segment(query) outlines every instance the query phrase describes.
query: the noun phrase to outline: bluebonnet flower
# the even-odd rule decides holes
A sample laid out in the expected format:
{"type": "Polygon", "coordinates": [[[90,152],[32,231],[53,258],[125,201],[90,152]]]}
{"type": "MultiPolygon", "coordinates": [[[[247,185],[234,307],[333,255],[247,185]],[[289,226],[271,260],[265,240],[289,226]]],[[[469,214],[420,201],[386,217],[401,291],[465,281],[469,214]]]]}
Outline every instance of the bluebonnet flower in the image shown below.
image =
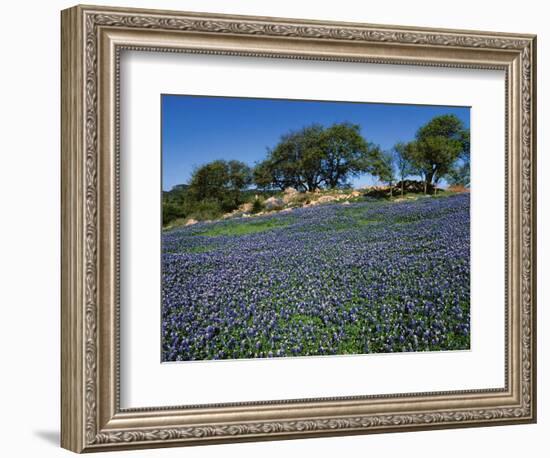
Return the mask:
{"type": "Polygon", "coordinates": [[[267,231],[242,235],[210,236],[204,233],[215,225],[232,225],[236,220],[197,224],[163,233],[162,242],[162,361],[176,361],[412,351],[468,349],[470,344],[470,226],[469,195],[462,194],[450,197],[398,203],[362,202],[343,207],[339,204],[297,209],[288,214],[274,214],[258,217],[254,221],[277,220],[280,224],[267,231]]]}

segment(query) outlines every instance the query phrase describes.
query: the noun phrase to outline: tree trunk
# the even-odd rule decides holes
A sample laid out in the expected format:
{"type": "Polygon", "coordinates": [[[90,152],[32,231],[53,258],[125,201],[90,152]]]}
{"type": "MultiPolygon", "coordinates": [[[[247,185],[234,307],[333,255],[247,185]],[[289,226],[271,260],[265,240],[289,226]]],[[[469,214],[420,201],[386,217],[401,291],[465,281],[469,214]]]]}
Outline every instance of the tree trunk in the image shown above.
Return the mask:
{"type": "Polygon", "coordinates": [[[402,177],[401,182],[401,196],[403,199],[404,193],[404,180],[402,177]]]}
{"type": "Polygon", "coordinates": [[[429,187],[431,186],[433,178],[435,173],[433,171],[426,174],[425,185],[425,194],[427,194],[428,190],[429,187]]]}

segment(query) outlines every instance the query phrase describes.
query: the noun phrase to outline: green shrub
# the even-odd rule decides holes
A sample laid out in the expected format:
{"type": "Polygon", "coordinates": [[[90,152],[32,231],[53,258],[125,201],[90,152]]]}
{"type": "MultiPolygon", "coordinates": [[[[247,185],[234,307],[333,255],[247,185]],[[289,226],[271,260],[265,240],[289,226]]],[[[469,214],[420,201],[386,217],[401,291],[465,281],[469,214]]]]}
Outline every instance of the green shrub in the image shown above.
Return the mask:
{"type": "Polygon", "coordinates": [[[179,218],[185,218],[186,212],[184,207],[173,202],[169,202],[163,201],[162,208],[162,223],[164,226],[168,224],[172,221],[179,218]]]}
{"type": "Polygon", "coordinates": [[[224,210],[220,202],[216,200],[212,199],[207,199],[197,202],[192,202],[190,214],[188,216],[197,220],[209,220],[216,219],[222,216],[224,210]]]}
{"type": "Polygon", "coordinates": [[[252,204],[252,208],[251,212],[254,214],[258,213],[264,210],[265,207],[263,203],[260,199],[255,199],[252,204]]]}

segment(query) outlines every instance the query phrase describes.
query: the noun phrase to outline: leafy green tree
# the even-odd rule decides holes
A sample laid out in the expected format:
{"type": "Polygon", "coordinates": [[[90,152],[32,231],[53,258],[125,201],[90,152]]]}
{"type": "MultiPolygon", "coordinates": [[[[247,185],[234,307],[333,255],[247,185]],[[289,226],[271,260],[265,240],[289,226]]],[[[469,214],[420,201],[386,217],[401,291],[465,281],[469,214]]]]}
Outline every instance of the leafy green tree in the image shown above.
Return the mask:
{"type": "Polygon", "coordinates": [[[261,190],[282,190],[285,188],[288,181],[285,176],[281,162],[273,160],[272,157],[256,163],[253,169],[253,181],[256,187],[261,190]]]}
{"type": "Polygon", "coordinates": [[[185,217],[185,214],[183,213],[182,208],[173,202],[168,202],[164,198],[162,205],[162,224],[166,226],[169,222],[178,218],[185,217]]]}
{"type": "Polygon", "coordinates": [[[228,180],[227,187],[228,191],[232,197],[234,206],[237,207],[242,201],[242,191],[246,190],[253,182],[253,177],[251,168],[242,162],[235,160],[231,160],[227,162],[228,176],[228,180]]]}
{"type": "Polygon", "coordinates": [[[414,168],[409,159],[410,155],[408,151],[409,146],[407,143],[399,142],[393,146],[395,166],[397,171],[397,175],[401,183],[401,196],[404,197],[404,191],[405,179],[410,175],[414,173],[414,168]]]}
{"type": "Polygon", "coordinates": [[[374,145],[367,143],[361,135],[359,126],[348,123],[338,123],[326,128],[316,124],[311,125],[282,136],[280,141],[273,149],[268,151],[268,155],[265,160],[257,164],[254,170],[254,182],[261,189],[284,189],[290,186],[303,191],[313,191],[323,186],[328,188],[347,187],[349,178],[367,172],[372,173],[380,154],[379,148],[374,145]]]}
{"type": "Polygon", "coordinates": [[[216,160],[200,167],[193,172],[189,186],[189,194],[197,201],[213,200],[220,202],[229,209],[237,207],[241,202],[241,194],[252,182],[252,171],[247,165],[239,161],[234,161],[216,160]]]}
{"type": "Polygon", "coordinates": [[[210,198],[217,199],[223,198],[225,193],[225,187],[227,186],[229,179],[227,166],[227,162],[222,160],[216,160],[197,168],[193,173],[189,185],[189,191],[194,198],[198,201],[210,198]]]}
{"type": "Polygon", "coordinates": [[[312,191],[316,189],[321,185],[323,177],[322,174],[322,146],[321,141],[323,129],[321,125],[313,125],[300,130],[295,138],[297,148],[295,152],[297,155],[297,170],[294,172],[298,180],[296,184],[301,183],[308,191],[312,191]]]}
{"type": "Polygon", "coordinates": [[[462,146],[462,150],[460,154],[460,158],[465,161],[469,163],[470,159],[470,130],[468,129],[464,129],[461,133],[459,139],[460,141],[462,146]]]}
{"type": "Polygon", "coordinates": [[[322,182],[321,167],[320,137],[322,130],[322,126],[314,124],[282,136],[278,144],[268,152],[267,158],[254,167],[254,182],[259,188],[266,189],[294,187],[294,188],[305,191],[312,191],[318,188],[322,182]]]}
{"type": "Polygon", "coordinates": [[[461,138],[462,147],[462,151],[459,156],[459,162],[455,163],[446,177],[447,181],[452,185],[457,185],[469,188],[470,186],[470,134],[469,130],[465,130],[461,138]]]}
{"type": "Polygon", "coordinates": [[[425,193],[444,176],[448,174],[460,155],[465,153],[467,143],[469,156],[469,139],[466,143],[466,138],[470,138],[459,118],[454,115],[441,115],[434,118],[417,131],[415,140],[408,145],[407,152],[407,157],[423,178],[425,193]]]}
{"type": "Polygon", "coordinates": [[[346,186],[348,179],[353,176],[357,176],[363,173],[373,171],[374,164],[379,156],[379,151],[375,145],[367,143],[361,135],[359,125],[348,123],[337,123],[326,129],[321,133],[322,175],[322,180],[329,189],[346,186]]]}
{"type": "Polygon", "coordinates": [[[470,188],[470,162],[466,161],[454,166],[450,171],[446,177],[447,181],[452,185],[458,186],[462,186],[466,188],[470,188]]]}
{"type": "Polygon", "coordinates": [[[189,201],[187,187],[186,185],[178,185],[173,187],[170,191],[163,191],[162,196],[162,218],[163,226],[174,220],[180,218],[186,218],[190,210],[189,208],[188,201],[189,201]]]}
{"type": "Polygon", "coordinates": [[[375,176],[376,176],[383,182],[388,183],[390,192],[390,197],[394,196],[393,195],[393,183],[395,180],[395,167],[394,169],[395,158],[394,154],[390,151],[384,151],[380,153],[380,154],[375,163],[373,171],[375,176]]]}

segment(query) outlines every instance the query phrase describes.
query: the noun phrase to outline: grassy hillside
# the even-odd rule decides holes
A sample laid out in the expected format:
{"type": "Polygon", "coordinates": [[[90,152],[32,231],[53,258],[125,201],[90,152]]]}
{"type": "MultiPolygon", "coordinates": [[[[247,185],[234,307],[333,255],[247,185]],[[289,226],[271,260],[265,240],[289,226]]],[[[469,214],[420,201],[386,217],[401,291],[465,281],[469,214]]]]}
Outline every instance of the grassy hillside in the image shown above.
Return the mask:
{"type": "Polygon", "coordinates": [[[279,211],[250,218],[238,217],[207,223],[203,222],[163,232],[162,360],[166,361],[416,351],[469,349],[470,247],[470,227],[469,194],[465,194],[406,200],[346,200],[296,207],[291,211],[279,211]]]}
{"type": "MultiPolygon", "coordinates": [[[[220,200],[206,199],[195,201],[187,185],[179,185],[168,191],[164,191],[162,202],[163,225],[164,229],[171,229],[202,221],[209,221],[246,216],[261,216],[267,213],[275,212],[336,202],[349,203],[364,201],[413,199],[424,197],[422,183],[407,179],[404,193],[402,196],[400,185],[396,185],[391,188],[387,186],[373,186],[362,189],[341,189],[319,190],[315,192],[298,192],[291,188],[284,191],[263,191],[252,189],[241,192],[239,206],[231,200],[220,200]]],[[[430,188],[431,195],[439,197],[465,191],[463,187],[451,192],[438,189],[430,188]]]]}

